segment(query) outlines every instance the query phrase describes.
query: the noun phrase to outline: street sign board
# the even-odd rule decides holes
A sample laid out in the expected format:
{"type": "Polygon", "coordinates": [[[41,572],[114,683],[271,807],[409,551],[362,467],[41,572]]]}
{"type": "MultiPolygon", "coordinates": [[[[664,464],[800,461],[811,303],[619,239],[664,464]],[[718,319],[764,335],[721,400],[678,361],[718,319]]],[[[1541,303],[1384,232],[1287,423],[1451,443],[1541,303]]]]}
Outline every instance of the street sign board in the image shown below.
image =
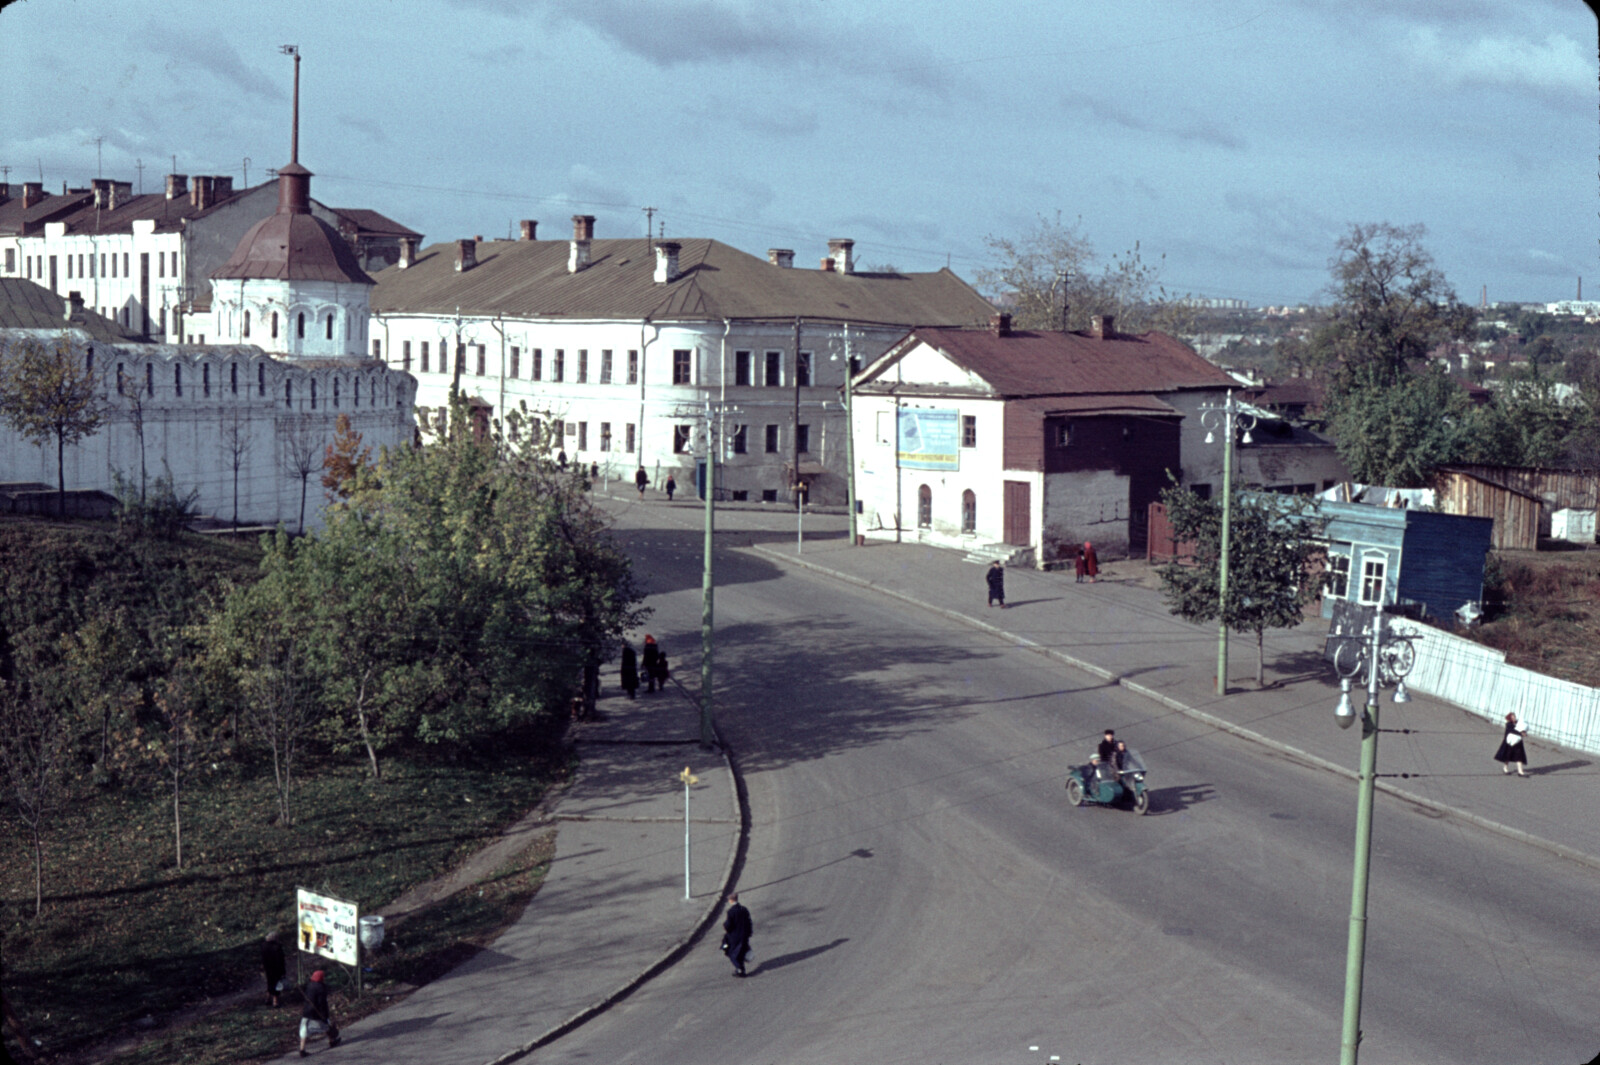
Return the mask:
{"type": "Polygon", "coordinates": [[[297,945],[300,950],[353,966],[359,963],[358,948],[359,906],[355,903],[299,887],[297,891],[297,945]]]}

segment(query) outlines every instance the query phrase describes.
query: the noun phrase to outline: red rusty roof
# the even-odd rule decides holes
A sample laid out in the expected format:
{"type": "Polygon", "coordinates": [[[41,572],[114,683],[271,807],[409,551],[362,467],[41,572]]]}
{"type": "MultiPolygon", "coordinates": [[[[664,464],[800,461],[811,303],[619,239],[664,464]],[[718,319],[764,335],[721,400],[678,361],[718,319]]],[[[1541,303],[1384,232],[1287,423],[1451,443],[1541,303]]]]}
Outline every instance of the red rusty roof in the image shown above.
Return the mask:
{"type": "Polygon", "coordinates": [[[276,213],[255,224],[243,237],[226,263],[210,275],[214,279],[267,279],[291,281],[324,281],[375,284],[362,268],[347,241],[335,229],[310,213],[309,183],[312,173],[294,161],[278,171],[279,201],[276,213]]]}

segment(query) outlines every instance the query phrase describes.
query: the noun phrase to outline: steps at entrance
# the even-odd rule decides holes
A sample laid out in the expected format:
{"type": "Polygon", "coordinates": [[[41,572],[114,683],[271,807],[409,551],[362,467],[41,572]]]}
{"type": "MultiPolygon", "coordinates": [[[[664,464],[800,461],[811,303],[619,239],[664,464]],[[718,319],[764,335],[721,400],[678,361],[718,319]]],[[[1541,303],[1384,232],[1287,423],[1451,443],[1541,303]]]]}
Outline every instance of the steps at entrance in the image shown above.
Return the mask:
{"type": "Polygon", "coordinates": [[[1032,549],[1003,543],[991,543],[972,547],[965,554],[964,561],[971,563],[987,566],[998,560],[1005,566],[1032,566],[1032,549]]]}

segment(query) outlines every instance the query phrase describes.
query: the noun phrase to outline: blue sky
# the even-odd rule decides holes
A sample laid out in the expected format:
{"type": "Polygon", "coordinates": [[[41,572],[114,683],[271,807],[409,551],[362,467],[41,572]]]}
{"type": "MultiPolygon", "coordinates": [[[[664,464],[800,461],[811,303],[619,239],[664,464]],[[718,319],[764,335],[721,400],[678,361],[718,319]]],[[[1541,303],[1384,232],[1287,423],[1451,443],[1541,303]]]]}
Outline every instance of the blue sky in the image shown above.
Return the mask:
{"type": "Polygon", "coordinates": [[[1552,300],[1600,293],[1596,17],[1578,0],[1296,0],[1241,5],[1203,0],[1015,0],[318,0],[23,0],[0,10],[1,158],[12,179],[80,186],[96,175],[98,136],[104,174],[158,189],[175,153],[179,172],[262,176],[287,160],[292,63],[277,46],[298,43],[303,54],[301,155],[322,203],[377,209],[435,239],[504,236],[517,218],[538,218],[541,237],[566,238],[574,212],[597,215],[597,237],[644,235],[646,205],[672,237],[714,237],[759,255],[774,246],[794,248],[798,265],[815,266],[831,236],[855,238],[858,262],[973,274],[990,260],[984,237],[1018,235],[1040,214],[1076,220],[1104,257],[1139,243],[1169,290],[1269,304],[1320,299],[1335,241],[1351,222],[1425,223],[1436,260],[1464,299],[1552,300]]]}

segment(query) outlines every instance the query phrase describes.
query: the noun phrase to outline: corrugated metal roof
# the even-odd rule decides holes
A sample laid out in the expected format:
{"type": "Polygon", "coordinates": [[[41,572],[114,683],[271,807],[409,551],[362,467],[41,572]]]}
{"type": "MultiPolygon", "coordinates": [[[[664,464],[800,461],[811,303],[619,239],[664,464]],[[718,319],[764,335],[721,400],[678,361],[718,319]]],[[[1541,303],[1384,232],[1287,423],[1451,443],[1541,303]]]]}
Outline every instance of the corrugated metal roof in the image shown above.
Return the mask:
{"type": "Polygon", "coordinates": [[[408,268],[391,267],[378,274],[371,300],[374,314],[463,314],[535,318],[693,320],[792,318],[887,325],[964,325],[985,322],[993,309],[976,291],[947,269],[932,273],[854,274],[780,267],[712,239],[679,239],[679,276],[669,283],[654,282],[656,254],[648,241],[642,238],[592,240],[590,265],[575,273],[568,272],[569,241],[489,241],[476,244],[476,267],[457,272],[455,243],[429,245],[408,268]]]}
{"type": "Polygon", "coordinates": [[[330,208],[341,220],[349,222],[359,235],[406,237],[420,238],[421,234],[408,228],[376,211],[368,209],[330,208]]]}
{"type": "Polygon", "coordinates": [[[44,221],[66,222],[67,233],[128,233],[134,220],[155,219],[157,232],[178,229],[184,220],[203,216],[264,186],[232,191],[228,196],[218,198],[203,210],[194,207],[188,194],[168,199],[164,192],[121,197],[115,210],[96,210],[92,192],[75,191],[67,195],[50,195],[24,213],[19,186],[12,185],[13,197],[0,205],[0,234],[21,235],[25,226],[29,234],[41,231],[44,221]]]}
{"type": "Polygon", "coordinates": [[[79,330],[100,341],[143,342],[141,338],[113,321],[85,308],[79,317],[69,321],[64,314],[66,300],[32,281],[16,278],[0,278],[0,329],[54,330],[79,330]]]}
{"type": "Polygon", "coordinates": [[[1118,334],[1103,339],[1079,332],[1015,331],[1001,337],[988,329],[918,328],[868,371],[859,386],[867,387],[920,342],[929,345],[956,364],[988,382],[1002,398],[1164,392],[1193,388],[1237,387],[1233,378],[1178,339],[1154,330],[1140,335],[1118,334]]]}

